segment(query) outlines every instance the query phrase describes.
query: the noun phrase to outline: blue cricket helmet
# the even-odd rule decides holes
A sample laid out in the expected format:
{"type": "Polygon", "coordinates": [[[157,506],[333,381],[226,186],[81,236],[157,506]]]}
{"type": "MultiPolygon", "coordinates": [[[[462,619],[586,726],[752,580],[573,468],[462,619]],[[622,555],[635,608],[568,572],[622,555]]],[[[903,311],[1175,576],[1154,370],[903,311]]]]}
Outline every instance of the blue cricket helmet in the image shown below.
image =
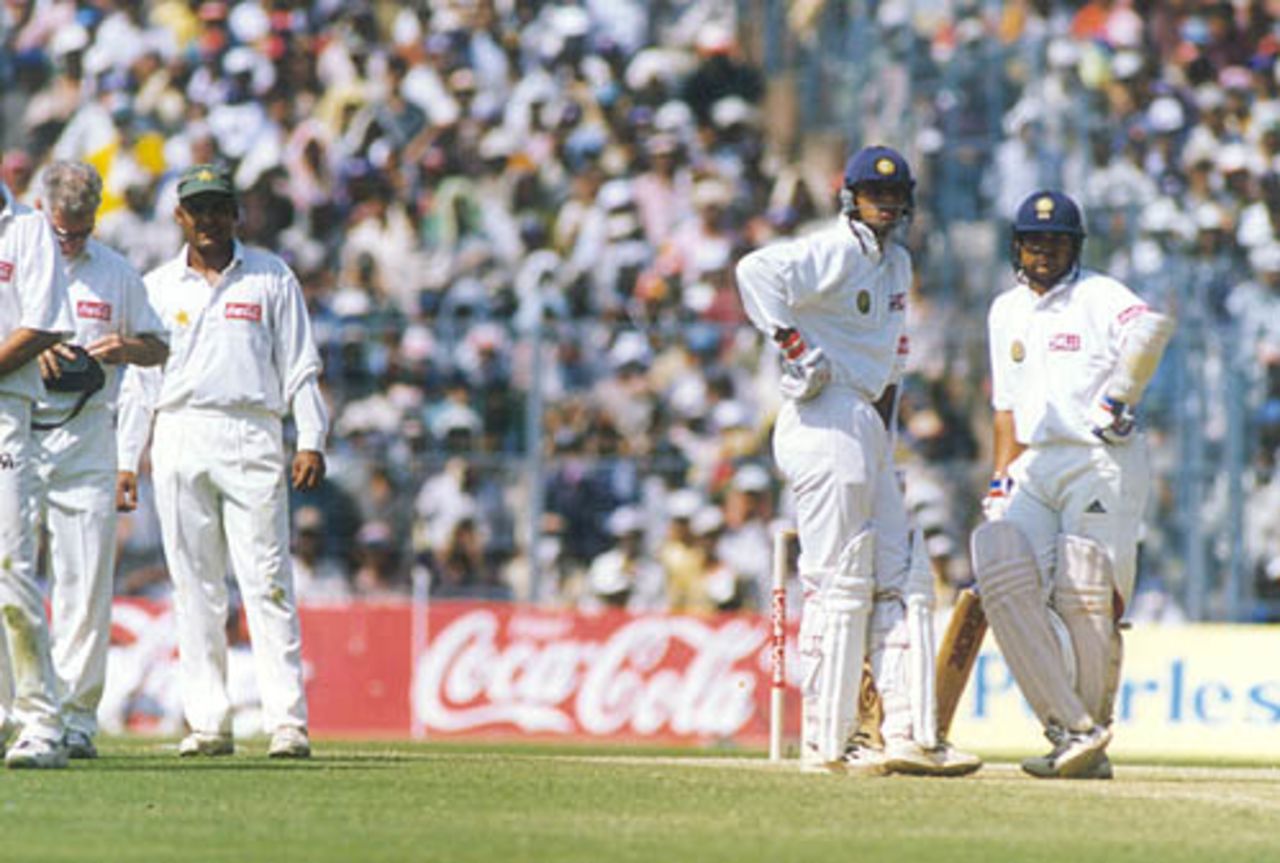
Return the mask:
{"type": "Polygon", "coordinates": [[[1033,193],[1025,199],[1018,209],[1014,220],[1013,231],[1015,236],[1026,233],[1060,233],[1083,239],[1085,232],[1081,212],[1077,204],[1067,195],[1058,191],[1042,190],[1033,193]]]}
{"type": "Polygon", "coordinates": [[[908,163],[900,153],[890,147],[879,145],[863,147],[847,161],[844,174],[844,187],[851,188],[863,183],[893,183],[905,185],[910,190],[914,190],[915,182],[908,163]]]}

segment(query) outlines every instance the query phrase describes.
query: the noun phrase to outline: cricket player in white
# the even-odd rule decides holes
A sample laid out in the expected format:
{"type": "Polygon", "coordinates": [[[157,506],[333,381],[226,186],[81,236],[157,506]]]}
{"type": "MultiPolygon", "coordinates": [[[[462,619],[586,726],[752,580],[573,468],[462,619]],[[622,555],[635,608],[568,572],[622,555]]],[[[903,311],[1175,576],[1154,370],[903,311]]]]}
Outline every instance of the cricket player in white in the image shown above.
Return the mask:
{"type": "Polygon", "coordinates": [[[794,490],[800,551],[799,572],[804,594],[800,639],[803,678],[802,766],[805,770],[860,773],[906,772],[957,775],[977,770],[982,762],[937,740],[931,703],[907,684],[911,638],[905,608],[916,591],[931,606],[932,579],[911,578],[907,517],[890,452],[886,421],[906,353],[905,316],[912,267],[907,251],[893,240],[893,231],[910,216],[914,183],[904,158],[889,147],[866,147],[853,156],[845,170],[842,214],[834,224],[807,237],[767,246],[743,258],[737,269],[738,286],[751,322],[779,345],[784,355],[783,404],[774,433],[774,457],[794,490]],[[864,659],[869,655],[883,706],[883,753],[847,745],[858,718],[857,700],[864,659]]]}
{"type": "Polygon", "coordinates": [[[1153,311],[1123,283],[1078,267],[1085,232],[1078,205],[1058,191],[1040,191],[1025,199],[1014,220],[1012,254],[1017,283],[994,300],[988,320],[994,416],[994,474],[984,506],[988,519],[972,536],[972,551],[983,607],[1010,669],[1054,746],[1048,755],[1023,761],[1025,771],[1039,777],[1111,778],[1112,768],[1105,752],[1121,665],[1120,617],[1133,592],[1138,531],[1150,484],[1144,437],[1135,431],[1133,410],[1157,366],[1173,330],[1172,319],[1153,311]]]}
{"type": "Polygon", "coordinates": [[[7,738],[16,725],[20,736],[4,757],[8,767],[56,768],[67,765],[43,596],[34,578],[36,541],[28,526],[33,459],[30,428],[33,405],[44,393],[35,357],[73,331],[62,261],[50,226],[39,213],[15,201],[9,189],[0,182],[0,614],[3,618],[4,644],[12,672],[12,685],[0,685],[0,742],[7,738]]]}
{"type": "Polygon", "coordinates": [[[234,751],[227,683],[226,576],[228,561],[240,587],[249,626],[265,721],[272,735],[268,753],[275,758],[310,756],[299,625],[290,563],[286,473],[298,490],[311,490],[324,478],[325,464],[322,449],[329,422],[317,381],[321,367],[299,283],[284,261],[264,250],[243,246],[235,237],[237,205],[230,177],[218,166],[196,165],[179,178],[176,217],[188,241],[177,257],[144,277],[149,297],[168,330],[170,355],[161,369],[131,369],[122,399],[120,496],[126,506],[136,502],[136,468],[153,410],[152,464],[165,554],[173,582],[184,709],[191,732],[180,744],[180,755],[226,755],[234,751]],[[291,410],[297,426],[298,448],[290,470],[285,462],[281,417],[291,410]]]}
{"type": "MultiPolygon", "coordinates": [[[[42,193],[36,204],[49,218],[63,257],[75,330],[71,343],[82,346],[105,368],[106,384],[86,400],[74,417],[67,419],[78,400],[76,393],[48,392],[34,408],[35,422],[58,427],[34,432],[32,454],[34,469],[30,515],[32,535],[47,527],[52,615],[52,654],[59,687],[69,758],[96,758],[97,709],[105,682],[116,545],[116,472],[115,406],[120,364],[157,365],[167,357],[163,326],[148,302],[140,275],[123,257],[90,237],[101,200],[102,182],[95,169],[82,163],[54,162],[41,173],[42,193]]],[[[55,354],[68,352],[65,344],[58,344],[39,355],[40,370],[47,382],[60,375],[55,354]]]]}

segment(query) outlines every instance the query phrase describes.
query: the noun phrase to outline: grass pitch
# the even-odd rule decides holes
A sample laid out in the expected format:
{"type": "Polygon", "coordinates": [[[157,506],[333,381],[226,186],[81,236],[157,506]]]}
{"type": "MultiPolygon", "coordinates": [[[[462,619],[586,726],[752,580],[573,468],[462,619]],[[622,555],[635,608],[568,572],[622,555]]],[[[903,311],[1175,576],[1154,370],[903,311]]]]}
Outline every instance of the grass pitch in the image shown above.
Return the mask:
{"type": "Polygon", "coordinates": [[[949,780],[892,777],[875,779],[807,775],[754,758],[652,750],[446,744],[320,742],[310,762],[273,762],[262,756],[266,743],[249,741],[233,758],[178,760],[173,742],[107,740],[97,762],[76,762],[68,771],[0,772],[0,861],[307,861],[476,861],[732,861],[983,861],[1153,861],[1280,861],[1280,765],[1227,767],[1118,764],[1113,782],[1045,782],[1025,777],[1010,763],[990,764],[973,777],[949,780]]]}

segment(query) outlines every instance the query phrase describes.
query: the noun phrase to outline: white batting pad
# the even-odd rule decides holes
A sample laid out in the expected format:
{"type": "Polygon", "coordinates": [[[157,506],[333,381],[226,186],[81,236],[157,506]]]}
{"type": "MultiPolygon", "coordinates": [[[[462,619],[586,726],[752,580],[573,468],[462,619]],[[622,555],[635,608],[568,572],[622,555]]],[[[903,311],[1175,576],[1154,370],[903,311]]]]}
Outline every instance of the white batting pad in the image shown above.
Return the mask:
{"type": "Polygon", "coordinates": [[[934,575],[921,530],[917,527],[912,533],[906,600],[906,624],[908,637],[907,674],[910,696],[913,739],[928,750],[938,745],[935,681],[935,663],[936,649],[933,626],[934,596],[934,575]]]}
{"type": "Polygon", "coordinates": [[[982,524],[974,532],[970,541],[973,563],[985,612],[1003,655],[1021,691],[1043,724],[1060,726],[1072,731],[1084,731],[1093,727],[1094,722],[1067,679],[1064,658],[1049,618],[1049,611],[1041,596],[1038,573],[1031,545],[1018,527],[1007,520],[982,524]]]}
{"type": "Polygon", "coordinates": [[[874,534],[865,530],[850,540],[840,555],[836,571],[828,574],[819,592],[820,614],[810,627],[806,644],[811,665],[806,674],[805,750],[815,752],[819,761],[832,762],[842,757],[846,741],[856,722],[859,688],[866,649],[868,620],[871,610],[873,590],[874,534]]]}
{"type": "Polygon", "coordinates": [[[1101,723],[1109,724],[1119,682],[1122,647],[1122,639],[1114,617],[1114,580],[1110,556],[1103,546],[1088,538],[1064,534],[1060,535],[1053,589],[1053,604],[1069,633],[1076,660],[1076,689],[1086,709],[1101,723]]]}
{"type": "Polygon", "coordinates": [[[935,645],[932,607],[920,601],[915,596],[907,599],[906,619],[909,643],[908,654],[908,682],[911,695],[911,707],[913,738],[926,749],[932,749],[938,745],[935,681],[935,645]]]}
{"type": "Polygon", "coordinates": [[[869,646],[870,662],[883,713],[879,729],[885,741],[909,739],[913,734],[912,695],[909,683],[909,637],[903,602],[897,594],[876,596],[870,620],[869,646]]]}

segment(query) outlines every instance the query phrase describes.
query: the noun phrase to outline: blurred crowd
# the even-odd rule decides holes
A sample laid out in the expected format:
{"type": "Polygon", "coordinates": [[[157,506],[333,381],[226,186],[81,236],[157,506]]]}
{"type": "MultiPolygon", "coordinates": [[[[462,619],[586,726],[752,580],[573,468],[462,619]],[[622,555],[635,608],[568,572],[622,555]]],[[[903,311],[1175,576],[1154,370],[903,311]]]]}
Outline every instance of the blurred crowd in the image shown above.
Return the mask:
{"type": "MultiPolygon", "coordinates": [[[[332,414],[331,475],[320,491],[294,500],[295,564],[303,600],[407,597],[415,584],[434,595],[695,612],[757,607],[767,598],[773,533],[790,511],[768,449],[778,370],[776,356],[744,321],[732,269],[745,251],[831,219],[844,151],[875,137],[904,149],[921,175],[917,212],[908,237],[920,275],[909,306],[913,349],[899,439],[909,503],[926,536],[943,592],[970,579],[964,549],[987,471],[984,318],[992,294],[1009,283],[1004,221],[1026,192],[1057,184],[1080,199],[1089,218],[1086,257],[1180,317],[1183,328],[1150,396],[1150,423],[1164,464],[1139,589],[1139,616],[1178,618],[1168,562],[1179,557],[1180,502],[1205,500],[1207,531],[1226,524],[1232,490],[1212,475],[1179,486],[1185,453],[1170,431],[1203,414],[1205,453],[1222,450],[1243,417],[1247,565],[1261,595],[1280,591],[1280,238],[1280,13],[1268,2],[883,2],[867,4],[878,84],[868,89],[859,128],[823,159],[779,133],[809,94],[761,60],[764,21],[785,20],[787,44],[809,45],[834,11],[821,2],[783,4],[778,0],[463,0],[416,3],[267,0],[8,0],[0,13],[0,173],[21,199],[49,158],[85,159],[101,170],[107,190],[97,233],[144,272],[175,253],[182,241],[172,218],[175,176],[189,164],[218,160],[233,166],[242,204],[241,237],[283,254],[302,280],[324,361],[332,414]],[[1213,407],[1236,385],[1238,413],[1213,407]]],[[[166,589],[157,531],[145,505],[122,525],[119,593],[148,596],[166,589]]]]}

